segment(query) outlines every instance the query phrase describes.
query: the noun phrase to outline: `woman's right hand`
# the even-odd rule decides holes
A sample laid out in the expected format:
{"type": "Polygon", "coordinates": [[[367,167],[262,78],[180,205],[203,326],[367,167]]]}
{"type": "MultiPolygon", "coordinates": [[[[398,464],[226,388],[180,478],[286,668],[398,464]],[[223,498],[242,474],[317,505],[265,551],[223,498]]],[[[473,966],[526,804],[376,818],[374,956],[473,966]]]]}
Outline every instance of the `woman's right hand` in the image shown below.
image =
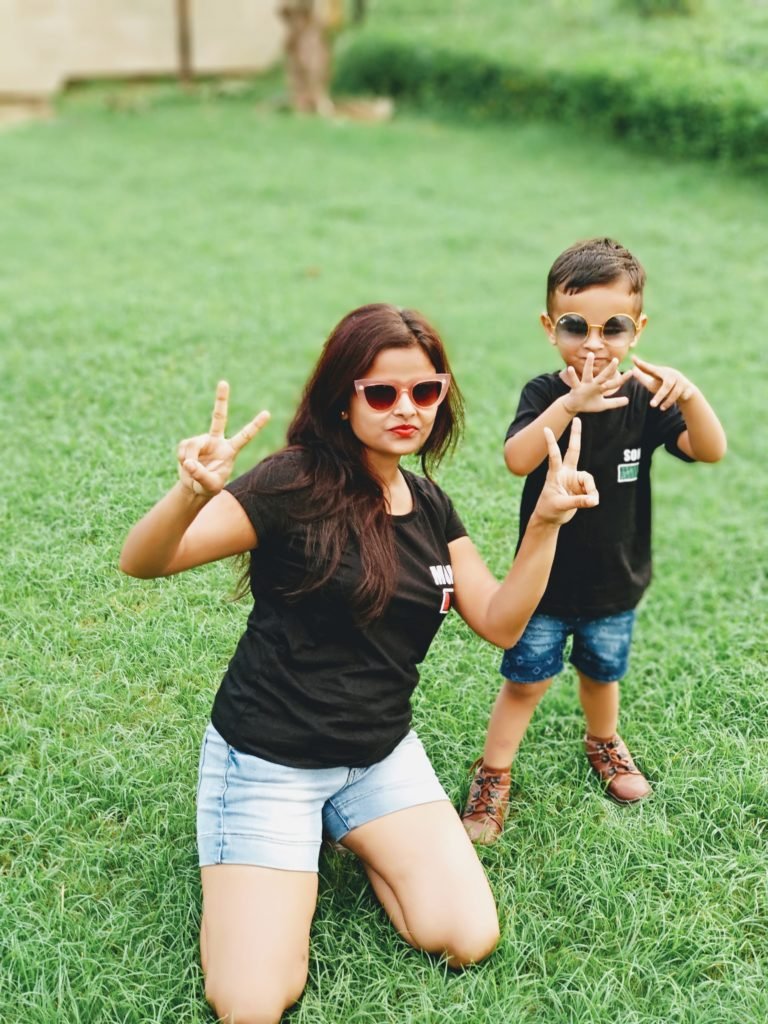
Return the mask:
{"type": "Polygon", "coordinates": [[[177,450],[180,480],[183,486],[196,495],[211,498],[222,490],[230,477],[237,454],[259,431],[269,421],[270,413],[264,409],[235,435],[228,439],[224,436],[226,427],[228,411],[229,385],[225,380],[218,382],[210,429],[208,433],[183,440],[179,444],[177,450]]]}
{"type": "Polygon", "coordinates": [[[544,428],[548,452],[548,469],[544,485],[533,513],[546,523],[559,526],[569,521],[578,509],[595,507],[599,501],[599,495],[592,474],[577,469],[581,443],[581,420],[575,417],[572,422],[568,448],[562,457],[553,432],[548,427],[544,428]]]}

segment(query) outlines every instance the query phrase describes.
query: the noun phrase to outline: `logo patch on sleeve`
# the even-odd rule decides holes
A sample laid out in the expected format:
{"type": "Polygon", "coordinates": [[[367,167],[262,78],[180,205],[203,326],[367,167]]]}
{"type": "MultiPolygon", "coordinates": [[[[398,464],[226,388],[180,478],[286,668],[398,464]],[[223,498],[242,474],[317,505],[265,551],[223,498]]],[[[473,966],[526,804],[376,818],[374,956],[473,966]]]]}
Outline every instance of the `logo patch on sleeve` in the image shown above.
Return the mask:
{"type": "Polygon", "coordinates": [[[630,482],[638,480],[640,462],[633,462],[631,463],[625,463],[617,465],[617,470],[618,474],[617,478],[619,483],[630,482]]]}

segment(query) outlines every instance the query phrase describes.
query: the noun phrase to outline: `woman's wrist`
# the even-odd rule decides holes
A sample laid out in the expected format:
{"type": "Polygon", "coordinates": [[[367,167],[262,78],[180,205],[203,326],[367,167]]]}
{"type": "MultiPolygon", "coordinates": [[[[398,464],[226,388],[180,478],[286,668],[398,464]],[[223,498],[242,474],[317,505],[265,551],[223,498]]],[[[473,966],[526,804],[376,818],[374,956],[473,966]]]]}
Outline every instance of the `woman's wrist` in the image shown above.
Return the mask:
{"type": "Polygon", "coordinates": [[[561,524],[559,521],[550,519],[543,515],[536,506],[531,514],[526,527],[526,532],[545,534],[556,533],[559,529],[561,524]]]}
{"type": "Polygon", "coordinates": [[[188,509],[196,514],[210,501],[211,495],[199,494],[181,480],[178,480],[175,486],[176,493],[180,499],[188,509]]]}

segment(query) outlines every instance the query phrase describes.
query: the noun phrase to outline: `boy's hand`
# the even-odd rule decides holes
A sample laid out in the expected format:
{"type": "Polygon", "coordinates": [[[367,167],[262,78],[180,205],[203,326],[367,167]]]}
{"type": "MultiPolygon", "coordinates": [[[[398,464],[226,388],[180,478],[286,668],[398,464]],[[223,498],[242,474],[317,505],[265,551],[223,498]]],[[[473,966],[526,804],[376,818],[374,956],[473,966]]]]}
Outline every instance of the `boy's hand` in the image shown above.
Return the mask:
{"type": "Polygon", "coordinates": [[[209,433],[183,440],[178,445],[177,453],[180,480],[183,485],[197,495],[209,498],[220,492],[229,478],[238,452],[254,437],[270,418],[268,411],[262,411],[236,434],[228,440],[224,435],[228,411],[229,384],[225,381],[220,381],[217,386],[216,396],[209,433]]]}
{"type": "Polygon", "coordinates": [[[610,398],[633,374],[633,369],[622,373],[617,372],[618,360],[614,358],[602,370],[598,375],[593,377],[594,356],[592,352],[587,355],[580,380],[574,367],[569,365],[562,377],[571,390],[569,395],[565,396],[564,405],[566,412],[572,416],[584,412],[600,412],[626,405],[630,399],[626,397],[610,398]]]}
{"type": "Polygon", "coordinates": [[[658,366],[647,362],[633,355],[632,360],[636,365],[631,374],[653,394],[650,405],[664,411],[670,408],[676,401],[685,401],[691,398],[696,390],[695,385],[673,367],[658,366]]]}
{"type": "Polygon", "coordinates": [[[568,448],[563,458],[554,435],[548,427],[544,428],[548,451],[548,472],[534,512],[538,517],[551,524],[561,525],[569,521],[578,509],[594,507],[599,503],[599,495],[591,473],[578,470],[577,465],[580,452],[581,436],[581,421],[576,417],[572,422],[568,448]]]}

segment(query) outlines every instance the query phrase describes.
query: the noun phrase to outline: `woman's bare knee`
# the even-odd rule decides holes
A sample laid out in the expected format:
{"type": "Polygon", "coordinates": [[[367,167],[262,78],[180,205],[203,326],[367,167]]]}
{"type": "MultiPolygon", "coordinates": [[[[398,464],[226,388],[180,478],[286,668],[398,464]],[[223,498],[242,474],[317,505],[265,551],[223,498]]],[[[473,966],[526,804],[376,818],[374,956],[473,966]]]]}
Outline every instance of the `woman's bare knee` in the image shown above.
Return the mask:
{"type": "Polygon", "coordinates": [[[492,953],[497,946],[500,936],[498,922],[494,921],[473,930],[469,929],[462,932],[446,945],[445,954],[449,966],[458,969],[480,962],[492,953]]]}
{"type": "Polygon", "coordinates": [[[487,913],[471,917],[464,915],[458,919],[454,916],[441,922],[437,916],[432,916],[430,922],[423,921],[413,927],[410,937],[411,943],[424,951],[444,956],[451,967],[459,968],[482,961],[493,951],[498,943],[500,935],[498,919],[494,908],[489,908],[487,913]]]}
{"type": "Polygon", "coordinates": [[[260,987],[248,986],[239,983],[227,986],[210,977],[206,978],[205,996],[218,1018],[229,1024],[279,1024],[285,1011],[297,1001],[302,994],[306,981],[306,971],[299,982],[287,987],[281,987],[266,984],[260,987]]]}

